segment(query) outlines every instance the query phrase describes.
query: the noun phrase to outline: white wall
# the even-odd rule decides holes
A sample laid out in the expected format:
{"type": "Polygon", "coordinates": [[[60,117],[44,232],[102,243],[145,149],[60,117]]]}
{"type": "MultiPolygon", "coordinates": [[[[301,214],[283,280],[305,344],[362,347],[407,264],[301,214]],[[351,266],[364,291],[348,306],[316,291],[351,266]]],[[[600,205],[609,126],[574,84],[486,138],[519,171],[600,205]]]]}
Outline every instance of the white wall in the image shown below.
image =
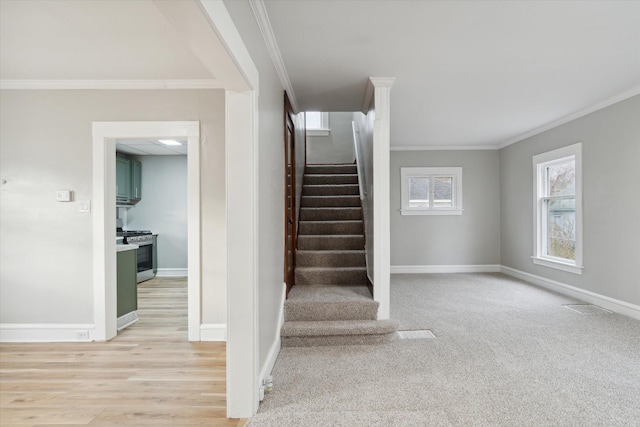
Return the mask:
{"type": "Polygon", "coordinates": [[[331,129],[328,136],[307,136],[307,163],[312,164],[353,163],[355,159],[352,128],[353,113],[347,112],[329,112],[329,125],[331,129]]]}
{"type": "Polygon", "coordinates": [[[224,140],[224,112],[225,96],[223,90],[119,90],[97,91],[73,90],[2,90],[0,97],[0,168],[3,180],[7,181],[0,190],[0,324],[93,324],[92,215],[77,213],[77,202],[61,203],[55,201],[55,190],[64,189],[74,190],[75,201],[92,199],[92,145],[91,122],[96,121],[201,120],[202,204],[202,254],[204,259],[202,277],[202,323],[226,323],[226,252],[224,140]]]}
{"type": "Polygon", "coordinates": [[[373,211],[374,203],[373,180],[373,123],[375,119],[375,110],[371,109],[366,115],[359,113],[353,113],[353,121],[355,122],[358,136],[357,140],[358,148],[358,162],[359,176],[363,193],[361,196],[366,239],[365,245],[367,268],[367,273],[370,280],[374,282],[374,254],[373,211]]]}
{"type": "Polygon", "coordinates": [[[500,238],[499,155],[497,150],[486,150],[482,151],[392,151],[390,171],[391,201],[391,266],[490,265],[498,265],[500,261],[500,238]],[[462,167],[463,199],[463,215],[434,216],[430,215],[401,215],[401,186],[400,171],[401,167],[462,167]]]}
{"type": "Polygon", "coordinates": [[[640,95],[631,98],[504,148],[500,150],[501,246],[501,263],[507,267],[576,287],[580,289],[640,306],[640,283],[637,268],[640,257],[640,132],[640,95]],[[533,264],[531,259],[533,248],[533,156],[545,152],[582,141],[583,157],[583,275],[577,275],[533,264]]]}
{"type": "Polygon", "coordinates": [[[131,156],[142,163],[142,198],[134,207],[127,209],[127,223],[126,228],[130,230],[150,230],[158,235],[158,245],[157,249],[158,263],[158,268],[187,268],[187,245],[188,241],[187,224],[187,156],[131,156]]]}

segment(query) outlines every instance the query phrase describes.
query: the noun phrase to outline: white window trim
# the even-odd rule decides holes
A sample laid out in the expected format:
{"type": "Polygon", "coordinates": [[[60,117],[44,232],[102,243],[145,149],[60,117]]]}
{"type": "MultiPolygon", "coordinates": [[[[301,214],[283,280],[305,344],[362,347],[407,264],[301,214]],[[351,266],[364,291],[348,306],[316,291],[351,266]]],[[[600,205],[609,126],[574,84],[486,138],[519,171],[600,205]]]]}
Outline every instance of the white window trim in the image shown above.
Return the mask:
{"type": "Polygon", "coordinates": [[[582,143],[577,143],[568,146],[533,156],[533,217],[534,221],[533,252],[532,260],[534,264],[552,268],[580,275],[583,269],[583,255],[582,244],[583,240],[582,219],[582,143]],[[576,226],[575,263],[569,262],[565,259],[548,256],[543,254],[543,240],[546,236],[546,228],[543,222],[543,206],[542,199],[545,195],[544,167],[551,163],[558,163],[572,157],[575,161],[575,173],[576,177],[575,188],[575,202],[576,210],[575,214],[576,226]]]}
{"type": "Polygon", "coordinates": [[[463,210],[462,197],[462,167],[401,167],[401,207],[400,211],[402,215],[462,215],[463,210]],[[453,177],[453,207],[443,208],[437,208],[433,207],[427,208],[415,208],[409,207],[409,190],[408,181],[411,176],[428,176],[440,176],[453,177]]]}
{"type": "Polygon", "coordinates": [[[308,136],[328,136],[330,133],[329,116],[329,112],[320,112],[321,125],[320,128],[306,128],[306,132],[308,136]]]}

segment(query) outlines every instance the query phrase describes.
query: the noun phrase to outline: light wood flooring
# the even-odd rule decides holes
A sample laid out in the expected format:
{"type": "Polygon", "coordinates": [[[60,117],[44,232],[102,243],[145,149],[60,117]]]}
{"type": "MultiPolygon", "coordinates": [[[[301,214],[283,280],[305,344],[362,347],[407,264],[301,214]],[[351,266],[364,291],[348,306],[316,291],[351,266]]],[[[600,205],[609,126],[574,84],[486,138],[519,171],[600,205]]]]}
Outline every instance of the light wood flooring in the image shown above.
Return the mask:
{"type": "Polygon", "coordinates": [[[226,354],[225,343],[211,342],[188,343],[187,338],[187,294],[186,279],[155,278],[138,285],[138,322],[119,332],[118,337],[104,343],[0,344],[0,426],[92,425],[115,426],[151,425],[156,426],[245,426],[246,420],[226,419],[226,354]]]}

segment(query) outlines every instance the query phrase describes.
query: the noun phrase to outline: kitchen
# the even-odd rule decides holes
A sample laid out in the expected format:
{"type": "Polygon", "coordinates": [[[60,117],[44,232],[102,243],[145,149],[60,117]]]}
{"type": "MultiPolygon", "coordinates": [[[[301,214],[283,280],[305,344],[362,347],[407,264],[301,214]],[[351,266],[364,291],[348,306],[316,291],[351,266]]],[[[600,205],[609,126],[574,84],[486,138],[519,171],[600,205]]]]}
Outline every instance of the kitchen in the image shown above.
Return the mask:
{"type": "Polygon", "coordinates": [[[173,139],[117,139],[116,144],[116,217],[117,235],[116,239],[118,273],[117,300],[118,331],[138,322],[137,291],[139,283],[146,282],[144,286],[153,289],[155,277],[183,278],[186,285],[187,268],[187,142],[173,139]]]}

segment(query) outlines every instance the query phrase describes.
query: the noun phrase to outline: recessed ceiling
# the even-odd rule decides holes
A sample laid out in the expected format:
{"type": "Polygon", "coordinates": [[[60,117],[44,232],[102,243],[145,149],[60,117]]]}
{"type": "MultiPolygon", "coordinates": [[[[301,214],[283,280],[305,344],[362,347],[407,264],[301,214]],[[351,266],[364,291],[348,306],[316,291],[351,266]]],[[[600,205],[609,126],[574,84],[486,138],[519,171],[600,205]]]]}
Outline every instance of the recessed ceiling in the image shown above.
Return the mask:
{"type": "Polygon", "coordinates": [[[116,140],[116,151],[127,154],[138,155],[187,155],[188,146],[186,140],[178,140],[182,145],[166,145],[155,139],[122,139],[116,140]]]}
{"type": "MultiPolygon", "coordinates": [[[[576,114],[605,104],[612,98],[621,99],[640,92],[640,1],[363,1],[353,0],[329,1],[320,0],[292,1],[268,0],[264,4],[300,110],[313,111],[360,111],[368,77],[396,77],[391,92],[391,145],[397,147],[497,147],[516,140],[522,136],[576,114]]],[[[232,12],[237,8],[231,0],[226,5],[232,12]]]]}

